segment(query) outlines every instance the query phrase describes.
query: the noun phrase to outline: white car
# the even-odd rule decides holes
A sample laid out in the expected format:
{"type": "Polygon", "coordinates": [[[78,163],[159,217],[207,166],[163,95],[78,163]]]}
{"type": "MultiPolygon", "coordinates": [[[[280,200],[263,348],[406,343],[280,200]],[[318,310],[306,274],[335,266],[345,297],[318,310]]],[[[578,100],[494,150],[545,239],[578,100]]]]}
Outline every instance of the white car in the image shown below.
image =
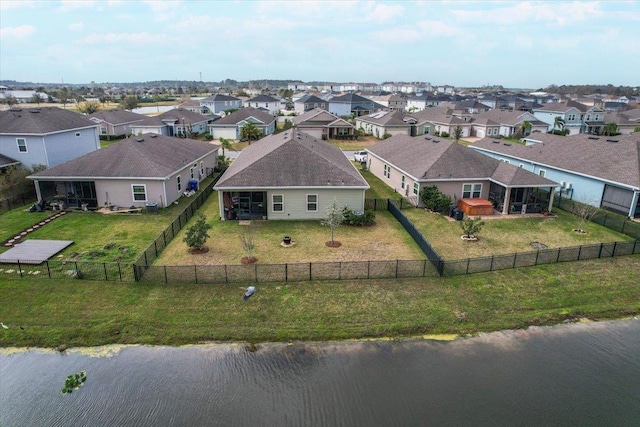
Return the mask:
{"type": "Polygon", "coordinates": [[[367,161],[367,152],[365,151],[358,151],[354,152],[354,160],[355,162],[364,163],[367,161]]]}

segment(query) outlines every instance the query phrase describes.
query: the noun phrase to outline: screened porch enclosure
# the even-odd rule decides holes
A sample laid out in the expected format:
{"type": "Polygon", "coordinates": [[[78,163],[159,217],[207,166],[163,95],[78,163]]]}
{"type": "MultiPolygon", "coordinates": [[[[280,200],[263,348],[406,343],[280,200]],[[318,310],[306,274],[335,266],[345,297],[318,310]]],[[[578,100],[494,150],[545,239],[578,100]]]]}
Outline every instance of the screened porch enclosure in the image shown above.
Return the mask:
{"type": "Polygon", "coordinates": [[[489,199],[497,211],[505,213],[522,213],[524,208],[527,213],[539,213],[548,209],[550,200],[550,191],[546,191],[540,188],[518,187],[511,188],[509,194],[507,194],[507,189],[493,182],[490,188],[489,199]],[[505,211],[505,203],[508,203],[507,209],[505,211]]]}
{"type": "Polygon", "coordinates": [[[64,203],[64,206],[71,208],[80,208],[84,203],[90,208],[97,208],[97,199],[95,185],[94,181],[58,181],[54,182],[50,181],[38,181],[40,197],[48,202],[64,203]]]}
{"type": "Polygon", "coordinates": [[[224,192],[223,196],[224,200],[224,211],[225,219],[230,220],[242,220],[267,219],[267,193],[260,191],[252,191],[250,192],[224,192]]]}

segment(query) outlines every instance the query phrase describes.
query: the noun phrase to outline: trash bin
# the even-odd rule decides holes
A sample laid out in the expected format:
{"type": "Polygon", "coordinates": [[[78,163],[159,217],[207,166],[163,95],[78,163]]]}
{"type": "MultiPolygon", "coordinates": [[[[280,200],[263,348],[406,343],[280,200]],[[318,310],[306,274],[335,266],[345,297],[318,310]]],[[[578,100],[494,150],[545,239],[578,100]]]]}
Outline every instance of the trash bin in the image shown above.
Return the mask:
{"type": "Polygon", "coordinates": [[[158,213],[158,203],[156,202],[152,202],[150,203],[146,203],[146,209],[147,213],[158,213]]]}
{"type": "Polygon", "coordinates": [[[197,191],[198,189],[198,181],[194,179],[189,181],[189,190],[193,191],[197,191]]]}
{"type": "Polygon", "coordinates": [[[456,221],[460,221],[463,220],[464,216],[464,212],[461,210],[457,208],[455,208],[453,212],[454,214],[453,216],[456,221]]]}

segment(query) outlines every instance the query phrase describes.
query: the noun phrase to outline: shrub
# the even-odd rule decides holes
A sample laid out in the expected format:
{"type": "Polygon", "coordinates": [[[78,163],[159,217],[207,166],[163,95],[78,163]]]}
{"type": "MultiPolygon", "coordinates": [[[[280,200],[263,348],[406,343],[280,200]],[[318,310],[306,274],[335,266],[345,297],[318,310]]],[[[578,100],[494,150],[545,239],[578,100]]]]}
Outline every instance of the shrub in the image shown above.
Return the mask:
{"type": "Polygon", "coordinates": [[[465,221],[458,223],[463,231],[464,236],[468,238],[474,236],[480,232],[484,224],[484,223],[480,217],[473,219],[468,217],[465,221]]]}
{"type": "Polygon", "coordinates": [[[426,208],[436,212],[443,212],[447,210],[451,204],[452,200],[450,196],[439,191],[438,187],[434,185],[430,187],[424,187],[421,192],[421,200],[426,208]]]}
{"type": "Polygon", "coordinates": [[[441,137],[445,137],[446,138],[450,136],[450,134],[449,133],[445,131],[446,132],[442,132],[440,135],[441,137]]]}
{"type": "Polygon", "coordinates": [[[350,209],[346,207],[343,210],[344,223],[350,225],[362,226],[369,225],[373,223],[375,219],[375,212],[372,210],[366,210],[361,213],[357,213],[350,209]]]}

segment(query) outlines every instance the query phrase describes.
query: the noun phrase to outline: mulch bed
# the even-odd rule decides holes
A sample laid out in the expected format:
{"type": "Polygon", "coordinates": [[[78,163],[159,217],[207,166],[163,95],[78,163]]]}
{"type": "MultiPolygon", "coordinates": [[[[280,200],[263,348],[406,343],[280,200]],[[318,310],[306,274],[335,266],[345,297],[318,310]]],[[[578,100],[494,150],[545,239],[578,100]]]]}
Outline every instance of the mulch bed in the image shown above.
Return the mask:
{"type": "Polygon", "coordinates": [[[342,245],[341,242],[337,241],[327,241],[325,244],[327,247],[336,248],[341,246],[342,245]]]}
{"type": "Polygon", "coordinates": [[[209,252],[209,248],[210,247],[204,246],[200,248],[192,248],[189,250],[190,254],[194,255],[203,254],[209,252]]]}
{"type": "Polygon", "coordinates": [[[247,264],[252,264],[257,262],[258,260],[257,258],[253,256],[251,257],[246,257],[246,256],[241,259],[241,263],[246,265],[247,264]]]}

